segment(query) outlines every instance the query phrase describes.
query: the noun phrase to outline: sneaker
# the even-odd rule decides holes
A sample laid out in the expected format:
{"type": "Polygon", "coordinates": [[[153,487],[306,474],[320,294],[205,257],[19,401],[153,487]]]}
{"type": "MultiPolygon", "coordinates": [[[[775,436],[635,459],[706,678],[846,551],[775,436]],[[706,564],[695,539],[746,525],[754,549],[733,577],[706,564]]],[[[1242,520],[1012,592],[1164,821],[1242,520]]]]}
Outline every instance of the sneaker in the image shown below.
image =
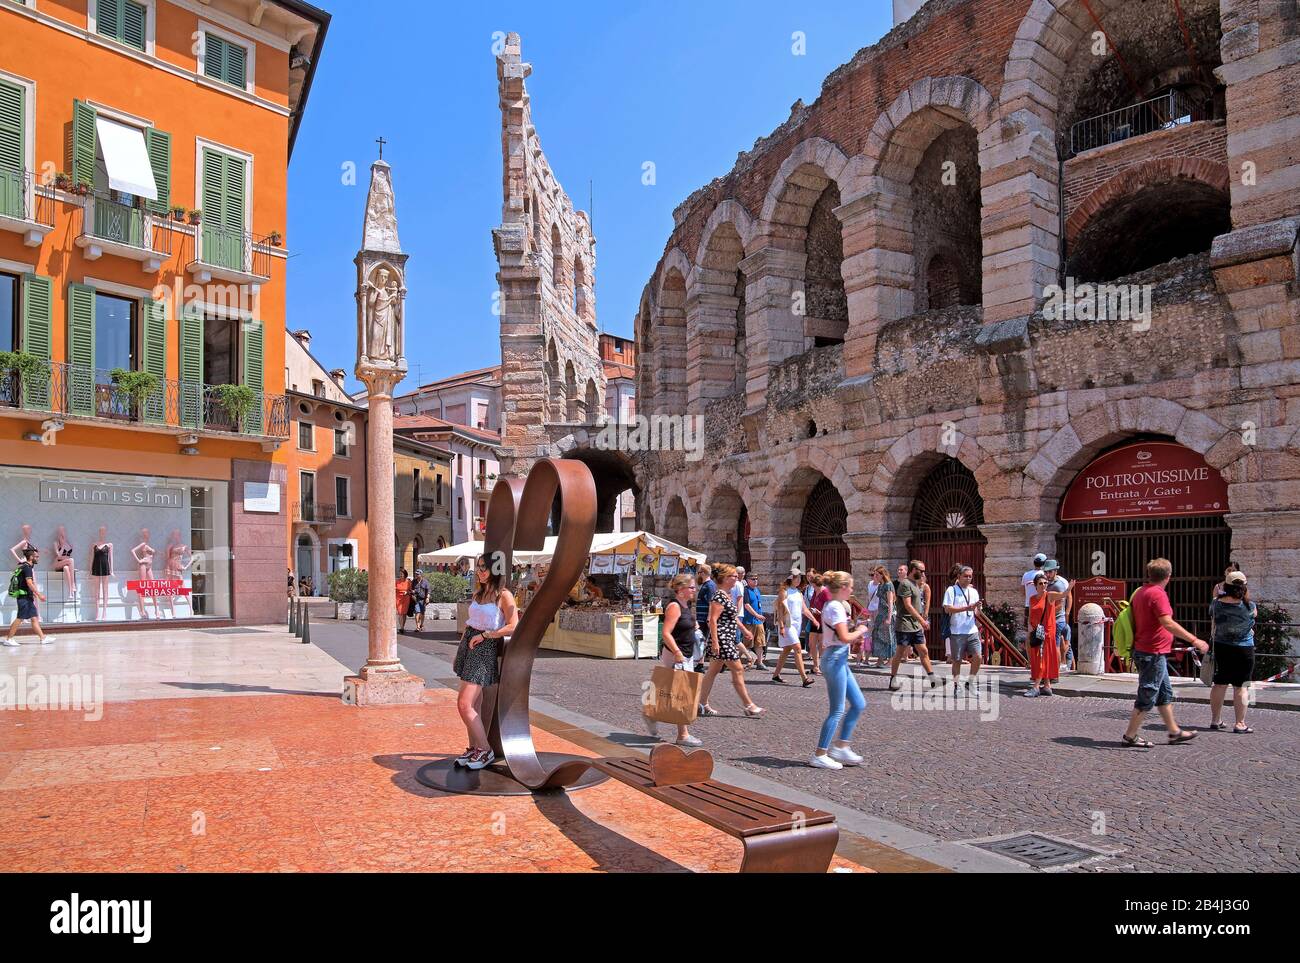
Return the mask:
{"type": "Polygon", "coordinates": [[[474,747],[467,747],[463,753],[453,761],[455,766],[465,766],[475,753],[474,747]]]}
{"type": "Polygon", "coordinates": [[[928,678],[930,683],[930,687],[933,688],[937,687],[939,680],[933,673],[929,673],[928,678]]]}
{"type": "Polygon", "coordinates": [[[902,687],[901,683],[897,682],[896,678],[891,678],[888,687],[888,691],[899,691],[902,687]]]}
{"type": "Polygon", "coordinates": [[[466,763],[466,767],[471,770],[481,770],[495,761],[495,755],[491,749],[485,750],[476,750],[466,763]]]}
{"type": "Polygon", "coordinates": [[[40,644],[50,644],[56,641],[56,637],[52,635],[47,634],[40,639],[40,644]]]}
{"type": "Polygon", "coordinates": [[[839,770],[844,768],[842,764],[834,759],[829,754],[821,755],[815,754],[810,760],[809,764],[813,767],[834,770],[839,770]]]}
{"type": "Polygon", "coordinates": [[[675,744],[679,746],[698,747],[703,745],[702,740],[692,735],[687,735],[687,736],[680,738],[675,741],[675,744]]]}
{"type": "Polygon", "coordinates": [[[10,638],[5,638],[3,641],[3,645],[7,647],[17,647],[21,644],[15,640],[10,638]]]}
{"type": "Polygon", "coordinates": [[[1036,686],[1031,686],[1025,693],[1025,697],[1037,697],[1040,695],[1039,688],[1036,686]]]}
{"type": "Polygon", "coordinates": [[[843,766],[857,766],[863,762],[863,756],[856,753],[849,747],[832,747],[828,753],[829,757],[843,766]]]}

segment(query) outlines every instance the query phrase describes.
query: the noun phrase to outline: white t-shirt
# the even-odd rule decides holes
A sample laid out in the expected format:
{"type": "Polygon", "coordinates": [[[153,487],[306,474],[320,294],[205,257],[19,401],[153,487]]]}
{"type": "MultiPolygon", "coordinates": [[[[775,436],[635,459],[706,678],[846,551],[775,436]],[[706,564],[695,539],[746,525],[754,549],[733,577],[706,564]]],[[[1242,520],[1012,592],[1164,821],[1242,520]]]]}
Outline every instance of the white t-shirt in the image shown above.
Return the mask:
{"type": "MultiPolygon", "coordinates": [[[[941,604],[956,607],[971,605],[978,601],[980,597],[978,591],[972,586],[964,590],[954,583],[946,591],[941,604]]],[[[975,611],[955,613],[949,614],[949,636],[974,634],[978,631],[977,627],[975,611]]]]}
{"type": "Polygon", "coordinates": [[[746,613],[743,607],[744,585],[738,581],[729,592],[737,613],[737,619],[741,621],[746,613]]]}
{"type": "Polygon", "coordinates": [[[849,622],[847,603],[833,600],[827,602],[822,610],[823,647],[846,644],[840,640],[834,628],[837,624],[849,622]]]}
{"type": "Polygon", "coordinates": [[[1022,584],[1025,590],[1025,603],[1026,607],[1030,606],[1032,600],[1036,593],[1034,587],[1034,579],[1042,571],[1038,569],[1031,569],[1022,576],[1022,584]]]}

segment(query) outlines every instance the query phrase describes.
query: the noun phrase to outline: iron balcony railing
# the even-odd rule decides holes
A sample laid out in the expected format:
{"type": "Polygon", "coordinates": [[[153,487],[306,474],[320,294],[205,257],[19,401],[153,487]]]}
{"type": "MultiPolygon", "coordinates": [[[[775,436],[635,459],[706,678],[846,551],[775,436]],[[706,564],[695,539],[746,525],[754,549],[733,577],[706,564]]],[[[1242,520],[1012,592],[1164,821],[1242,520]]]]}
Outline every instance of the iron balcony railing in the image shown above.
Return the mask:
{"type": "Polygon", "coordinates": [[[338,518],[335,504],[328,504],[312,501],[294,502],[293,511],[294,521],[311,524],[334,524],[338,518]]]}
{"type": "Polygon", "coordinates": [[[0,167],[0,215],[53,228],[54,202],[52,195],[43,190],[35,189],[33,172],[23,169],[9,169],[0,167]]]}
{"type": "Polygon", "coordinates": [[[1174,89],[1157,97],[1080,121],[1072,126],[1070,134],[1070,156],[1098,147],[1154,132],[1210,118],[1205,108],[1196,106],[1184,92],[1174,89]]]}
{"type": "Polygon", "coordinates": [[[239,418],[222,404],[216,386],[161,378],[155,391],[134,398],[105,370],[59,362],[46,362],[38,375],[24,378],[17,369],[0,369],[0,406],[73,418],[96,418],[202,431],[222,431],[286,439],[290,436],[287,397],[254,392],[253,406],[239,418]]]}
{"type": "Polygon", "coordinates": [[[187,237],[188,253],[186,259],[191,265],[225,270],[255,277],[271,278],[271,255],[269,251],[273,235],[255,236],[251,233],[217,224],[202,219],[194,235],[187,237]]]}
{"type": "Polygon", "coordinates": [[[425,496],[413,496],[412,509],[412,514],[418,516],[426,517],[432,515],[436,510],[436,501],[433,497],[425,496]]]}
{"type": "Polygon", "coordinates": [[[162,256],[170,256],[172,252],[172,234],[166,217],[154,214],[140,204],[140,200],[124,201],[109,194],[91,192],[86,195],[76,215],[80,220],[75,233],[87,240],[109,242],[162,256]]]}

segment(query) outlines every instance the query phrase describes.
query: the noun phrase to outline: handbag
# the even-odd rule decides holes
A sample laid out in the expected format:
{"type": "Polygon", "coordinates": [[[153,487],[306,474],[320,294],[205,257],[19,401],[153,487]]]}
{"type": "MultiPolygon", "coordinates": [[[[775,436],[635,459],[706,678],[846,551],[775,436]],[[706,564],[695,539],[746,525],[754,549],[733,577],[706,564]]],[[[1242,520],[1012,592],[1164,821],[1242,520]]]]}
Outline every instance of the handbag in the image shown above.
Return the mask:
{"type": "Polygon", "coordinates": [[[1214,647],[1212,643],[1209,649],[1201,658],[1200,669],[1200,680],[1205,686],[1213,686],[1214,666],[1214,647]]]}
{"type": "Polygon", "coordinates": [[[696,720],[699,706],[698,699],[703,677],[700,673],[660,666],[653,667],[651,682],[653,690],[653,700],[648,691],[643,698],[643,716],[653,721],[679,725],[688,725],[696,720]]]}
{"type": "Polygon", "coordinates": [[[1045,640],[1045,630],[1041,621],[1035,628],[1030,637],[1030,646],[1036,648],[1041,647],[1045,640]]]}

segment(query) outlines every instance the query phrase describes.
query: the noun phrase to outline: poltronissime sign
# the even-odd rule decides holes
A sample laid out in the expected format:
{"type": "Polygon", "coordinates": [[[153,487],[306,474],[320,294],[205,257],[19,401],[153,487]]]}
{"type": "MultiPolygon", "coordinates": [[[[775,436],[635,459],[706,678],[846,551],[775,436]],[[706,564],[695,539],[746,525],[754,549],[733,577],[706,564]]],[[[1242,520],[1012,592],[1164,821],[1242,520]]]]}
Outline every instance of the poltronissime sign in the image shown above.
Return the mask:
{"type": "Polygon", "coordinates": [[[1062,499],[1059,515],[1059,521],[1085,521],[1189,515],[1222,515],[1228,512],[1227,485],[1219,471],[1208,464],[1200,454],[1179,444],[1170,442],[1141,442],[1122,447],[1098,457],[1078,474],[1062,499]]]}

